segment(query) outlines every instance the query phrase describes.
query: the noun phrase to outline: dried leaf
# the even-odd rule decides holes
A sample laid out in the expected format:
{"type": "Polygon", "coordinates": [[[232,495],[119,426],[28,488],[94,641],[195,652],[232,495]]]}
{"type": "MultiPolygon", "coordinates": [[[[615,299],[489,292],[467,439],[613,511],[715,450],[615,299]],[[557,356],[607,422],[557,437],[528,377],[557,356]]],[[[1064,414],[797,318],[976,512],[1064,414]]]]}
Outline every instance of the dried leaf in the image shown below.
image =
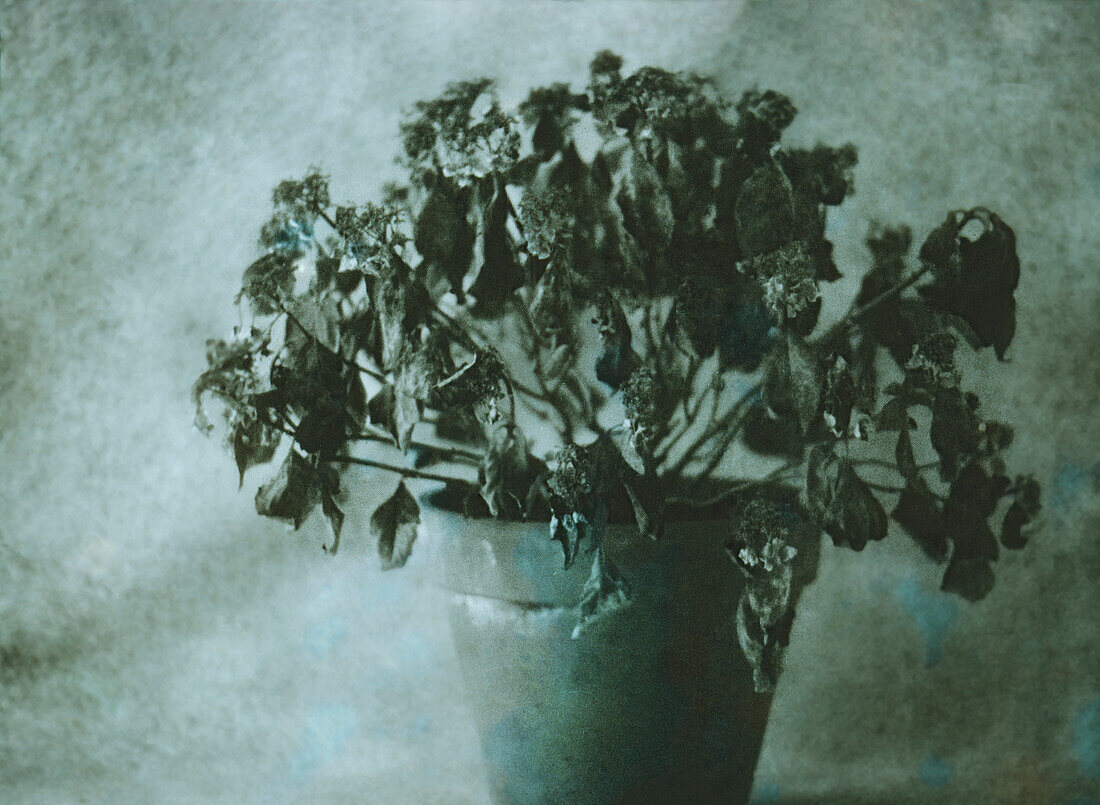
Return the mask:
{"type": "Polygon", "coordinates": [[[788,182],[779,169],[772,165],[764,165],[756,170],[742,185],[737,198],[735,212],[737,239],[743,258],[774,252],[792,240],[795,234],[795,224],[792,198],[788,182]]]}
{"type": "Polygon", "coordinates": [[[911,440],[907,429],[902,429],[899,433],[896,445],[895,454],[896,464],[899,472],[909,485],[916,485],[919,480],[919,471],[915,459],[911,440]]]}
{"type": "Polygon", "coordinates": [[[1032,519],[1022,504],[1014,501],[1010,506],[1005,515],[1002,526],[1001,537],[1001,545],[1011,550],[1019,550],[1026,546],[1028,539],[1022,532],[1023,527],[1032,519]]]}
{"type": "Polygon", "coordinates": [[[277,312],[284,300],[293,295],[295,282],[293,254],[280,252],[270,252],[248,266],[243,275],[241,294],[248,299],[257,314],[266,315],[277,312]]]}
{"type": "Polygon", "coordinates": [[[859,478],[849,460],[843,458],[839,464],[835,490],[825,523],[825,530],[832,538],[835,545],[849,547],[856,551],[862,551],[868,541],[877,541],[886,538],[888,524],[885,511],[871,489],[859,478]]]}
{"type": "Polygon", "coordinates": [[[480,492],[493,517],[522,518],[531,484],[545,469],[545,464],[529,453],[528,442],[521,429],[516,425],[500,424],[489,435],[489,442],[484,454],[479,472],[480,492]]]}
{"type": "Polygon", "coordinates": [[[463,300],[463,280],[469,270],[475,238],[475,230],[467,221],[468,199],[449,183],[440,182],[432,190],[417,219],[414,234],[416,248],[427,264],[435,267],[448,281],[451,289],[462,303],[463,300]]]}
{"type": "Polygon", "coordinates": [[[975,602],[987,596],[994,586],[995,579],[990,561],[960,556],[956,550],[945,572],[941,585],[941,590],[959,595],[970,602],[975,602]]]}
{"type": "Polygon", "coordinates": [[[401,567],[406,563],[418,534],[420,519],[419,506],[402,479],[393,495],[380,505],[371,516],[369,524],[369,533],[377,542],[383,570],[401,567]]]}
{"type": "Polygon", "coordinates": [[[524,274],[519,265],[515,246],[507,228],[510,206],[503,182],[499,178],[493,177],[493,195],[486,207],[479,236],[482,242],[481,254],[482,260],[469,291],[476,301],[475,309],[481,315],[495,315],[509,296],[524,283],[524,274]]]}
{"type": "Polygon", "coordinates": [[[946,560],[948,552],[945,520],[940,505],[921,479],[918,483],[908,486],[901,494],[891,515],[912,538],[917,542],[929,557],[938,562],[946,560]]]}
{"type": "Polygon", "coordinates": [[[940,310],[960,317],[968,326],[976,347],[992,346],[998,358],[1002,360],[1016,330],[1014,293],[1020,279],[1020,263],[1016,251],[1016,240],[1014,231],[995,214],[983,208],[976,208],[966,212],[956,211],[949,214],[947,220],[929,236],[921,250],[921,258],[934,265],[936,281],[920,289],[921,294],[940,310]],[[980,221],[984,232],[973,242],[960,234],[966,224],[975,220],[980,221]]]}
{"type": "Polygon", "coordinates": [[[245,472],[248,468],[271,461],[275,454],[282,437],[282,432],[255,418],[244,418],[238,416],[232,430],[231,441],[235,460],[240,476],[240,486],[243,486],[245,472]]]}
{"type": "Polygon", "coordinates": [[[941,473],[944,478],[953,478],[962,462],[977,450],[979,435],[977,418],[957,388],[941,388],[936,393],[932,408],[932,420],[929,433],[932,445],[941,458],[941,473]]]}
{"type": "Polygon", "coordinates": [[[629,601],[629,587],[605,553],[602,546],[597,548],[589,577],[584,587],[578,609],[578,620],[572,632],[572,639],[578,639],[585,630],[592,627],[593,623],[625,607],[629,601]]]}
{"type": "Polygon", "coordinates": [[[596,361],[595,372],[598,380],[616,389],[624,383],[641,360],[632,347],[632,333],[621,304],[608,294],[601,302],[598,323],[603,349],[596,361]]]}
{"type": "Polygon", "coordinates": [[[261,515],[292,522],[297,530],[320,501],[320,489],[312,464],[293,450],[291,450],[276,476],[260,487],[255,498],[256,511],[261,515]]]}

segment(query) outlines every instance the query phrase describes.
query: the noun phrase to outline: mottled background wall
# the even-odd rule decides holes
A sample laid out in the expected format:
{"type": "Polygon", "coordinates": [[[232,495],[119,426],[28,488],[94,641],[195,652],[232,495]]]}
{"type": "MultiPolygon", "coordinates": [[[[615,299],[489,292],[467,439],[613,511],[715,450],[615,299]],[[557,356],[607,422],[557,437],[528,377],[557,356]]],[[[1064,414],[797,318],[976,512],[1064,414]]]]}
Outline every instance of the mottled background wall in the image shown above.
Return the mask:
{"type": "Polygon", "coordinates": [[[1018,336],[1007,362],[979,375],[988,411],[1018,424],[1014,465],[1033,468],[1049,492],[1045,531],[1024,551],[1000,562],[998,588],[982,603],[967,607],[937,592],[937,571],[896,538],[857,556],[830,550],[800,613],[758,775],[756,800],[1083,803],[1100,799],[1100,659],[1096,648],[1100,463],[1097,214],[1100,203],[1100,4],[1085,2],[516,3],[156,2],[3,2],[0,348],[0,796],[3,802],[486,802],[481,762],[438,593],[425,581],[433,534],[402,573],[380,574],[370,546],[350,535],[338,558],[323,557],[320,519],[291,534],[253,514],[254,476],[238,495],[231,459],[190,427],[189,382],[204,366],[203,341],[236,323],[230,302],[276,181],[319,163],[339,200],[365,199],[392,177],[399,112],[454,77],[500,76],[506,96],[554,79],[581,83],[593,51],[607,46],[640,64],[713,71],[731,93],[756,82],[789,93],[802,111],[785,140],[859,143],[858,193],[834,219],[832,233],[850,290],[865,265],[861,241],[870,220],[907,221],[922,234],[953,207],[987,204],[1016,228],[1023,260],[1018,336]]]}

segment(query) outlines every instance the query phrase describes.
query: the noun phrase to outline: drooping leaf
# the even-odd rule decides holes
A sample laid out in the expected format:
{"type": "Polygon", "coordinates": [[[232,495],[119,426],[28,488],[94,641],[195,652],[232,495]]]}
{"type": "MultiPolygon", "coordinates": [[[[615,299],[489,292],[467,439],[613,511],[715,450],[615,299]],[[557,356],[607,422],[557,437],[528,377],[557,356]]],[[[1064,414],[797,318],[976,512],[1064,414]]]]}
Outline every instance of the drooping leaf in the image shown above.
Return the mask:
{"type": "Polygon", "coordinates": [[[403,351],[408,337],[416,332],[431,319],[432,302],[429,293],[421,281],[408,276],[401,276],[408,267],[396,266],[376,285],[378,298],[376,302],[382,368],[389,369],[395,366],[403,351]]]}
{"type": "Polygon", "coordinates": [[[315,275],[316,289],[322,292],[332,287],[336,284],[336,279],[340,270],[341,260],[339,256],[330,256],[322,254],[317,257],[315,264],[315,275]]]}
{"type": "Polygon", "coordinates": [[[825,523],[825,529],[836,545],[849,547],[856,551],[862,551],[868,541],[877,541],[886,538],[888,524],[885,511],[873,492],[857,474],[849,459],[840,459],[835,490],[825,523]]]}
{"type": "Polygon", "coordinates": [[[676,291],[671,314],[668,318],[667,325],[675,342],[681,344],[683,349],[692,352],[698,358],[705,359],[714,353],[719,341],[719,323],[724,309],[722,293],[717,283],[704,281],[704,278],[688,276],[676,291]]]}
{"type": "Polygon", "coordinates": [[[240,486],[243,486],[245,472],[248,468],[271,461],[274,456],[282,437],[282,432],[257,418],[248,418],[237,416],[232,430],[231,441],[235,460],[240,476],[240,486]]]}
{"type": "Polygon", "coordinates": [[[841,356],[837,356],[826,375],[823,397],[823,409],[826,423],[837,437],[844,437],[848,432],[857,396],[855,379],[848,367],[847,361],[841,356]]]}
{"type": "Polygon", "coordinates": [[[543,338],[561,343],[571,340],[570,328],[575,304],[570,291],[566,272],[553,262],[547,268],[535,285],[529,310],[532,323],[538,332],[543,338]]]}
{"type": "Polygon", "coordinates": [[[357,269],[340,270],[335,274],[334,287],[341,293],[345,295],[351,295],[359,286],[364,280],[365,276],[363,272],[357,269]]]}
{"type": "Polygon", "coordinates": [[[718,337],[717,342],[720,360],[724,368],[731,368],[745,372],[754,371],[760,364],[772,343],[771,334],[773,319],[764,303],[757,299],[733,300],[724,307],[718,322],[718,337]]]}
{"type": "Polygon", "coordinates": [[[579,551],[580,542],[587,534],[587,521],[579,519],[575,512],[566,512],[560,516],[556,514],[552,515],[550,526],[551,541],[559,542],[563,550],[564,564],[564,569],[568,570],[572,565],[579,551]]]}
{"type": "Polygon", "coordinates": [[[791,241],[795,234],[795,222],[789,183],[778,168],[772,165],[766,165],[757,169],[740,187],[735,210],[737,241],[742,255],[747,258],[774,252],[791,241]]]}
{"type": "Polygon", "coordinates": [[[473,445],[482,445],[485,441],[483,429],[472,410],[457,407],[446,408],[440,412],[434,424],[436,434],[439,438],[473,445]]]}
{"type": "Polygon", "coordinates": [[[283,348],[271,371],[271,383],[279,390],[293,411],[303,415],[323,402],[331,407],[342,406],[347,392],[344,363],[337,352],[340,335],[329,331],[329,311],[300,302],[295,309],[294,317],[287,320],[283,348]],[[304,316],[303,320],[297,317],[299,312],[304,316]]]}
{"type": "Polygon", "coordinates": [[[340,355],[341,338],[340,323],[341,317],[336,299],[331,295],[304,294],[286,303],[286,307],[296,320],[291,323],[300,329],[304,328],[304,334],[308,336],[328,352],[336,355],[340,355]]]}
{"type": "Polygon", "coordinates": [[[284,301],[293,295],[295,282],[294,273],[294,255],[281,251],[273,251],[260,258],[247,267],[243,275],[241,294],[248,299],[257,314],[265,315],[277,312],[284,301]]]}
{"type": "Polygon", "coordinates": [[[660,489],[660,481],[656,476],[639,474],[632,467],[621,468],[621,476],[632,506],[639,535],[650,540],[660,539],[663,529],[663,517],[664,497],[660,489]]]}
{"type": "Polygon", "coordinates": [[[395,387],[393,430],[399,449],[406,454],[412,440],[413,431],[422,416],[423,404],[415,397],[403,390],[395,387]]]}
{"type": "Polygon", "coordinates": [[[448,347],[444,340],[433,332],[425,339],[407,340],[394,371],[394,385],[399,396],[404,395],[425,404],[435,400],[440,384],[446,379],[455,375],[456,369],[448,347]]]}
{"type": "Polygon", "coordinates": [[[976,452],[979,438],[978,419],[960,391],[955,388],[941,388],[936,391],[932,407],[932,420],[929,433],[932,445],[941,458],[941,473],[944,478],[953,478],[961,463],[976,452]]]}
{"type": "Polygon", "coordinates": [[[1001,536],[1001,545],[1011,550],[1019,550],[1026,546],[1028,539],[1023,533],[1022,529],[1031,519],[1023,505],[1015,500],[1006,512],[1002,525],[1001,536]]]}
{"type": "Polygon", "coordinates": [[[876,430],[881,432],[898,431],[904,432],[915,428],[916,422],[908,415],[909,399],[903,396],[896,396],[887,401],[875,416],[873,421],[876,430]]]}
{"type": "Polygon", "coordinates": [[[306,453],[318,453],[331,456],[341,449],[348,438],[345,429],[345,413],[342,406],[331,404],[331,401],[325,401],[304,416],[295,430],[295,439],[306,453]]]}
{"type": "Polygon", "coordinates": [[[417,219],[414,234],[415,247],[429,265],[435,267],[447,280],[460,303],[464,300],[463,281],[470,267],[475,239],[475,231],[467,219],[468,195],[448,182],[437,181],[417,219]]]}
{"type": "Polygon", "coordinates": [[[259,488],[255,500],[257,512],[261,515],[291,522],[297,530],[320,501],[320,490],[313,465],[292,449],[275,476],[259,488]]]}
{"type": "Polygon", "coordinates": [[[410,555],[417,536],[420,522],[420,512],[419,505],[402,480],[391,497],[378,506],[370,518],[369,531],[372,538],[376,539],[383,570],[404,566],[410,555]]]}
{"type": "Polygon", "coordinates": [[[808,458],[805,484],[806,498],[809,510],[820,524],[824,524],[833,505],[837,484],[840,458],[835,454],[832,443],[819,443],[812,447],[808,458]]]}
{"type": "Polygon", "coordinates": [[[794,334],[788,334],[785,344],[780,342],[773,353],[765,376],[764,400],[771,409],[780,415],[789,414],[798,422],[804,434],[809,434],[822,420],[822,398],[825,376],[814,348],[794,334]]]}
{"type": "Polygon", "coordinates": [[[1001,361],[1012,340],[1016,330],[1014,293],[1020,279],[1020,263],[1016,251],[1016,234],[999,216],[983,208],[976,208],[965,212],[957,211],[950,213],[946,221],[930,235],[921,250],[921,257],[935,267],[935,279],[933,283],[920,289],[921,294],[940,310],[960,317],[969,327],[976,347],[992,346],[1001,361]],[[963,229],[970,221],[981,222],[983,231],[974,241],[963,236],[963,229]]]}
{"type": "Polygon", "coordinates": [[[821,405],[821,397],[824,379],[819,357],[807,342],[793,335],[788,335],[787,353],[790,378],[790,390],[792,403],[804,432],[809,432],[820,417],[821,405]]]}
{"type": "Polygon", "coordinates": [[[507,228],[510,206],[503,182],[494,177],[492,196],[485,209],[481,230],[478,234],[482,242],[481,255],[482,261],[470,290],[476,301],[475,309],[482,315],[496,315],[503,303],[515,290],[523,285],[525,277],[519,265],[515,246],[507,228]]]}
{"type": "Polygon", "coordinates": [[[948,551],[945,520],[939,504],[922,479],[916,483],[908,486],[903,490],[891,515],[912,538],[917,542],[929,557],[938,562],[946,560],[948,551]]]}
{"type": "Polygon", "coordinates": [[[595,364],[595,371],[597,379],[616,389],[620,387],[637,367],[641,360],[632,348],[632,333],[621,304],[608,294],[601,303],[598,322],[603,348],[595,364]]]}
{"type": "Polygon", "coordinates": [[[399,442],[400,431],[395,416],[396,396],[392,383],[386,383],[369,401],[367,405],[369,419],[371,423],[386,430],[394,437],[395,442],[399,442]]]}
{"type": "Polygon", "coordinates": [[[920,480],[918,468],[915,460],[913,448],[908,429],[900,429],[896,444],[895,453],[896,464],[899,472],[909,485],[914,485],[920,480]]]}
{"type": "Polygon", "coordinates": [[[404,391],[399,392],[393,384],[387,383],[368,402],[368,411],[371,423],[383,428],[392,435],[399,448],[406,454],[411,441],[414,427],[419,421],[422,413],[421,404],[417,399],[404,391]]]}
{"type": "Polygon", "coordinates": [[[345,518],[345,514],[338,500],[341,491],[339,474],[332,466],[322,466],[317,469],[320,477],[320,491],[322,511],[328,521],[333,534],[333,541],[331,546],[323,546],[328,553],[333,554],[337,552],[345,518]]]}
{"type": "Polygon", "coordinates": [[[479,471],[480,493],[493,517],[522,519],[531,486],[546,468],[545,463],[530,454],[528,441],[523,432],[516,424],[502,423],[493,427],[488,436],[488,444],[483,455],[479,471]]]}
{"type": "Polygon", "coordinates": [[[590,575],[584,587],[578,609],[578,620],[572,632],[572,638],[577,639],[596,622],[623,608],[629,603],[630,587],[606,554],[602,545],[596,549],[590,575]]]}
{"type": "Polygon", "coordinates": [[[785,616],[770,628],[763,626],[759,618],[753,611],[749,596],[746,591],[741,597],[737,610],[736,627],[739,644],[753,671],[754,690],[758,693],[773,692],[782,668],[783,651],[789,640],[790,627],[793,620],[793,610],[788,610],[785,616]]]}
{"type": "Polygon", "coordinates": [[[348,371],[344,411],[348,423],[361,432],[368,420],[367,398],[362,376],[358,370],[348,371]]]}
{"type": "Polygon", "coordinates": [[[650,288],[656,288],[658,280],[656,272],[671,241],[674,225],[672,202],[653,166],[634,148],[630,148],[613,178],[615,184],[614,197],[621,213],[623,228],[636,244],[643,264],[642,268],[649,281],[650,288]]]}
{"type": "Polygon", "coordinates": [[[998,555],[997,542],[988,521],[1009,485],[1009,479],[1002,475],[989,475],[980,463],[975,461],[968,464],[952,483],[944,509],[947,536],[954,545],[953,562],[961,560],[994,561],[998,555]]]}
{"type": "Polygon", "coordinates": [[[942,578],[941,591],[957,594],[971,602],[975,602],[987,596],[995,584],[995,578],[990,562],[986,560],[961,556],[957,548],[942,578]]]}

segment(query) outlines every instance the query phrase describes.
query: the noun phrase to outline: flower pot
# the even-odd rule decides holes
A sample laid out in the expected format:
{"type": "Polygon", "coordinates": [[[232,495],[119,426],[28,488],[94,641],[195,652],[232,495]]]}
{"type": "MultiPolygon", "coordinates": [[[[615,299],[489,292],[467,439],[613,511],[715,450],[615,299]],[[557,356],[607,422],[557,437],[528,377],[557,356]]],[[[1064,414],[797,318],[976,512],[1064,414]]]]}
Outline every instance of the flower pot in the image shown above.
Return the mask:
{"type": "Polygon", "coordinates": [[[455,518],[440,523],[443,582],[451,592],[451,621],[454,639],[481,739],[494,801],[501,803],[745,803],[748,799],[772,697],[754,692],[751,670],[738,645],[734,613],[744,583],[722,547],[727,534],[725,522],[670,523],[661,543],[641,542],[632,526],[610,526],[604,545],[633,590],[629,606],[598,619],[573,638],[577,605],[590,567],[583,551],[573,568],[564,571],[561,547],[550,540],[547,525],[455,518]]]}

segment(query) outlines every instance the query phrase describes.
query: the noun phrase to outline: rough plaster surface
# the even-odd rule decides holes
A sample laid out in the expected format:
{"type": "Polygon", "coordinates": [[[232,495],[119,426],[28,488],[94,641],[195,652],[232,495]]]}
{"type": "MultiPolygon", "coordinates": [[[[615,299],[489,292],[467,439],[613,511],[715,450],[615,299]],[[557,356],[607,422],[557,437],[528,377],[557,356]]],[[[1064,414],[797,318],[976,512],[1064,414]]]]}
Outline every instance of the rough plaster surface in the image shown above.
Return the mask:
{"type": "Polygon", "coordinates": [[[865,263],[860,243],[870,220],[906,221],[923,234],[951,208],[986,203],[1016,228],[1023,260],[1018,335],[1008,364],[983,368],[974,381],[990,410],[1018,424],[1013,464],[1036,471],[1048,493],[1046,529],[1026,550],[999,563],[997,589],[977,606],[960,605],[936,592],[937,572],[897,538],[857,555],[825,550],[820,578],[804,599],[761,758],[755,801],[1084,803],[1099,799],[1100,659],[1096,648],[1099,506],[1097,210],[1100,205],[1100,4],[1088,2],[406,3],[4,1],[0,156],[0,801],[21,803],[486,802],[484,772],[440,597],[425,580],[433,533],[403,572],[382,575],[361,532],[370,501],[351,514],[345,546],[334,560],[321,554],[322,522],[294,534],[254,516],[251,474],[239,495],[231,459],[190,428],[189,382],[203,367],[203,341],[234,324],[230,301],[275,183],[317,162],[331,176],[336,199],[362,199],[392,177],[399,112],[456,76],[498,75],[507,96],[552,79],[581,80],[593,51],[611,46],[629,62],[713,71],[731,92],[757,82],[789,93],[802,111],[786,139],[859,144],[858,193],[832,222],[839,260],[852,289],[865,263]]]}

